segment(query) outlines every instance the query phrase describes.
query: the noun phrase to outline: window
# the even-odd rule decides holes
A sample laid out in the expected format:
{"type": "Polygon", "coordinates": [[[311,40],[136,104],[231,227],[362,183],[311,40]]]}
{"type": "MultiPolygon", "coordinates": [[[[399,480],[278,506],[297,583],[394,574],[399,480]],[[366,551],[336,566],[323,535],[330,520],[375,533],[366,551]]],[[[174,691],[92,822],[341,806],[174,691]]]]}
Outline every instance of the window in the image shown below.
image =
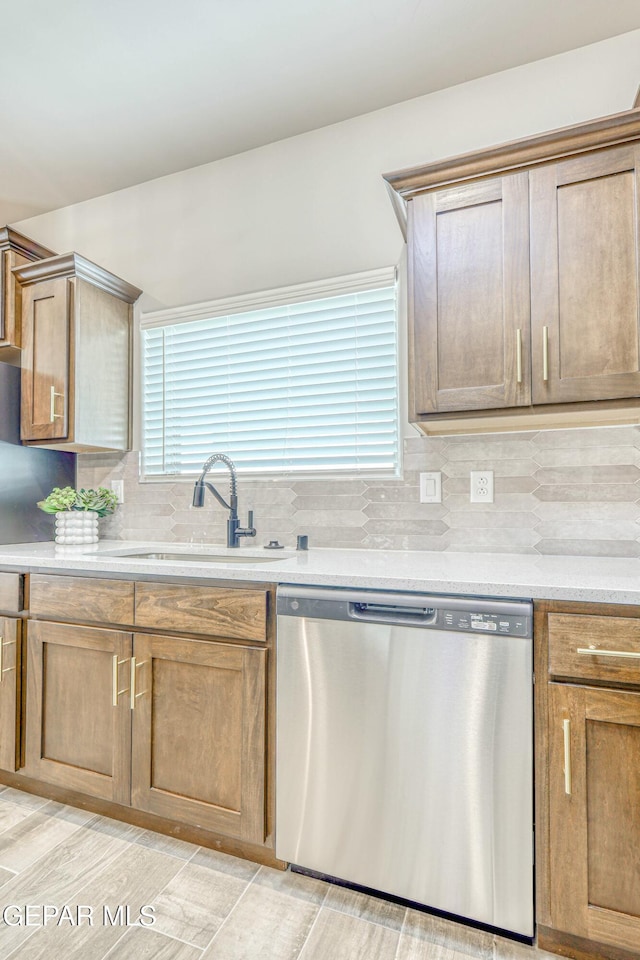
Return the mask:
{"type": "Polygon", "coordinates": [[[142,391],[143,477],[148,478],[195,474],[212,451],[225,452],[244,474],[351,474],[367,471],[394,475],[398,467],[397,341],[394,272],[388,269],[325,284],[291,288],[248,300],[234,300],[145,315],[142,320],[142,391]]]}

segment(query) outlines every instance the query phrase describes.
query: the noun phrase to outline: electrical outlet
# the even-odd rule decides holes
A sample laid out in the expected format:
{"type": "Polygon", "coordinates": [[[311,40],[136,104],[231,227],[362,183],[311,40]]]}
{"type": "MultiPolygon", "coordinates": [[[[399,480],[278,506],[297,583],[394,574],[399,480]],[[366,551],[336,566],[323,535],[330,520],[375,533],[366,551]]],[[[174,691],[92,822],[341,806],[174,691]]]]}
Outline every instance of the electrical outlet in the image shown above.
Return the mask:
{"type": "Polygon", "coordinates": [[[118,504],[124,503],[124,480],[112,480],[110,484],[112,490],[116,495],[118,504]]]}
{"type": "Polygon", "coordinates": [[[470,471],[470,502],[475,503],[494,503],[494,475],[493,471],[470,471]]]}
{"type": "Polygon", "coordinates": [[[442,502],[441,471],[429,472],[420,473],[420,503],[438,503],[442,502]]]}

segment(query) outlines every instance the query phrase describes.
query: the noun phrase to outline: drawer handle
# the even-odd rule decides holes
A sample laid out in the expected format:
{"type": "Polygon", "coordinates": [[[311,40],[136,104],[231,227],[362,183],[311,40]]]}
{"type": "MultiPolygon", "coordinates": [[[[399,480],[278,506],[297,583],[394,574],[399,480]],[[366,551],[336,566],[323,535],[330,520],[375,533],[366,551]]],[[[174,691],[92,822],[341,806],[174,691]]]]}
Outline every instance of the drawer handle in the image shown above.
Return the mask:
{"type": "Polygon", "coordinates": [[[516,376],[518,385],[522,383],[522,333],[520,327],[516,331],[516,376]]]}
{"type": "Polygon", "coordinates": [[[55,414],[55,397],[64,397],[64,393],[59,393],[55,391],[55,386],[52,384],[50,388],[50,422],[52,423],[58,418],[63,418],[64,414],[55,414]]]}
{"type": "Polygon", "coordinates": [[[548,326],[543,326],[543,381],[547,382],[549,378],[549,330],[548,326]]]}
{"type": "Polygon", "coordinates": [[[571,795],[572,791],[571,762],[570,722],[570,719],[563,719],[563,726],[564,748],[564,769],[565,795],[571,795]]]}
{"type": "Polygon", "coordinates": [[[119,671],[119,666],[127,662],[127,659],[119,660],[117,654],[112,657],[112,705],[117,708],[118,704],[118,699],[120,695],[128,691],[128,687],[122,690],[118,690],[119,671]]]}
{"type": "Polygon", "coordinates": [[[640,659],[640,652],[624,651],[617,651],[603,650],[592,648],[577,648],[576,653],[583,655],[597,656],[614,657],[625,658],[640,659]]]}

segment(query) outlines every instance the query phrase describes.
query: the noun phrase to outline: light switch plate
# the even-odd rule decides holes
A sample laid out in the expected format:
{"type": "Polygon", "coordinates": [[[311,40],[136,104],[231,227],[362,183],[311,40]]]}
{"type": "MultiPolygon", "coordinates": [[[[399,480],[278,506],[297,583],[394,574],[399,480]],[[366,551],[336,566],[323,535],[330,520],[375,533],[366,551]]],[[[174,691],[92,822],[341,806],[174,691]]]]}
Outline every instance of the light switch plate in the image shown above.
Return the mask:
{"type": "Polygon", "coordinates": [[[116,495],[118,504],[124,503],[124,480],[112,480],[110,485],[112,490],[116,495]]]}
{"type": "Polygon", "coordinates": [[[425,503],[438,503],[442,502],[442,495],[441,472],[424,472],[419,474],[420,482],[420,502],[425,503]]]}

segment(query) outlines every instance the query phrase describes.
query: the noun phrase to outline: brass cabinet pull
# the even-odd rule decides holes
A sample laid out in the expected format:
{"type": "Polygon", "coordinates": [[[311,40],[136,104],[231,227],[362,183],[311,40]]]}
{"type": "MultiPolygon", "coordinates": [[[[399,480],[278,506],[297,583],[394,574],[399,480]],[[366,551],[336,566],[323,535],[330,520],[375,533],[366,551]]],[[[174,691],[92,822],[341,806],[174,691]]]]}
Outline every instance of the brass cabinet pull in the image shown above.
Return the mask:
{"type": "Polygon", "coordinates": [[[565,794],[571,795],[572,791],[571,760],[570,725],[570,719],[563,719],[563,726],[564,748],[564,768],[565,794]]]}
{"type": "Polygon", "coordinates": [[[130,702],[131,710],[135,709],[135,703],[136,699],[144,695],[146,691],[144,690],[139,693],[136,693],[136,670],[145,665],[148,661],[137,662],[135,657],[131,657],[131,669],[130,692],[131,693],[130,702]]]}
{"type": "Polygon", "coordinates": [[[516,331],[516,378],[518,384],[522,383],[522,333],[520,327],[516,331]]]}
{"type": "Polygon", "coordinates": [[[543,381],[548,381],[549,377],[548,361],[549,359],[549,330],[548,326],[543,326],[543,381]]]}
{"type": "Polygon", "coordinates": [[[119,666],[127,662],[126,659],[122,660],[118,660],[118,655],[114,654],[112,658],[112,705],[117,708],[118,704],[118,699],[121,694],[127,692],[127,688],[120,690],[118,689],[119,671],[119,666]]]}
{"type": "Polygon", "coordinates": [[[0,635],[0,682],[2,682],[4,678],[4,674],[8,672],[13,672],[15,669],[15,667],[4,668],[3,661],[4,647],[14,645],[16,641],[5,641],[3,635],[0,635]]]}
{"type": "Polygon", "coordinates": [[[640,652],[603,650],[592,648],[577,648],[576,653],[583,655],[597,656],[614,657],[640,659],[640,652]]]}
{"type": "Polygon", "coordinates": [[[52,384],[50,388],[50,422],[53,423],[56,418],[63,418],[64,414],[55,414],[55,397],[64,397],[64,393],[59,393],[55,391],[55,386],[52,384]]]}

